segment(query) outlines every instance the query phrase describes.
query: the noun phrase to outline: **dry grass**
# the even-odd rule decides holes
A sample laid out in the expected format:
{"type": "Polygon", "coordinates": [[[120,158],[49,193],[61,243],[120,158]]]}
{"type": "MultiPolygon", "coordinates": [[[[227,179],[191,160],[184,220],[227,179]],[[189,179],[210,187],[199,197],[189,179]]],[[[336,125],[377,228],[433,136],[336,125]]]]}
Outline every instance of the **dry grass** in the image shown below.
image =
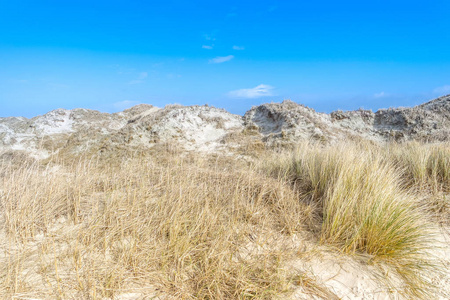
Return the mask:
{"type": "Polygon", "coordinates": [[[3,162],[0,171],[0,292],[3,298],[100,299],[117,299],[129,292],[180,299],[286,299],[298,286],[319,298],[339,298],[308,275],[290,267],[291,261],[302,257],[299,245],[292,242],[292,237],[308,235],[321,244],[351,255],[365,256],[367,263],[382,266],[402,282],[407,297],[425,298],[434,295],[426,275],[440,270],[426,256],[433,242],[432,224],[427,217],[429,205],[425,207],[417,191],[429,194],[430,186],[443,193],[448,191],[448,174],[443,170],[448,162],[448,148],[437,149],[435,154],[415,153],[417,146],[385,148],[367,144],[350,145],[328,148],[305,144],[295,152],[283,155],[260,151],[260,160],[253,166],[227,157],[201,158],[195,155],[182,155],[177,151],[166,151],[158,156],[124,155],[113,163],[85,158],[40,163],[31,161],[21,167],[3,162]],[[425,174],[415,171],[414,156],[428,155],[425,174]]]}
{"type": "Polygon", "coordinates": [[[402,175],[402,185],[406,188],[412,189],[421,194],[429,204],[429,207],[442,224],[450,224],[450,197],[448,196],[450,192],[450,145],[445,143],[437,144],[421,144],[417,142],[411,142],[401,146],[394,144],[385,149],[385,154],[388,159],[394,163],[402,175]]]}
{"type": "Polygon", "coordinates": [[[119,167],[99,166],[96,162],[85,160],[70,166],[56,167],[43,167],[36,164],[18,169],[4,169],[1,203],[3,238],[0,275],[0,293],[8,298],[14,295],[28,295],[28,297],[97,299],[116,296],[136,288],[184,299],[267,299],[291,293],[300,275],[286,267],[286,262],[297,250],[282,247],[285,236],[302,230],[302,219],[307,207],[298,202],[296,194],[286,183],[260,176],[250,168],[228,169],[223,165],[198,159],[167,157],[162,163],[154,159],[136,158],[124,161],[119,167]]]}
{"type": "MultiPolygon", "coordinates": [[[[362,254],[368,257],[368,263],[381,263],[392,267],[397,277],[401,279],[407,288],[404,292],[409,297],[425,298],[434,292],[426,274],[440,269],[429,257],[427,253],[431,250],[433,238],[433,226],[427,218],[427,208],[411,190],[405,190],[402,186],[404,173],[399,172],[394,163],[385,157],[383,148],[372,146],[368,144],[352,145],[347,144],[325,148],[305,144],[294,153],[278,157],[273,161],[266,162],[263,168],[277,178],[286,178],[302,195],[303,201],[318,206],[317,214],[320,221],[319,226],[311,229],[316,231],[322,243],[336,246],[342,252],[352,254],[362,254]]],[[[440,155],[438,164],[440,169],[442,159],[440,155]]],[[[442,173],[436,171],[433,175],[442,173]]]]}

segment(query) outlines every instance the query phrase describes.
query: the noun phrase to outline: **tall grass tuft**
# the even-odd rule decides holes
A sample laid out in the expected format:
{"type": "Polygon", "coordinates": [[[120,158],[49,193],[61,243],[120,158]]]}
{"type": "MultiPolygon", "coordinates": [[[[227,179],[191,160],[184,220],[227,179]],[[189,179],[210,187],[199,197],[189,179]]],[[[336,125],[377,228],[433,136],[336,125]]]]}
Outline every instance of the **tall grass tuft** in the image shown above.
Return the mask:
{"type": "MultiPolygon", "coordinates": [[[[424,217],[426,214],[417,197],[401,188],[401,175],[392,163],[386,160],[379,149],[374,147],[368,149],[363,145],[343,145],[325,148],[312,145],[303,145],[295,153],[279,158],[265,166],[266,170],[278,177],[287,178],[303,195],[303,200],[309,203],[317,203],[320,226],[320,239],[322,243],[334,246],[344,253],[369,255],[369,262],[386,264],[392,267],[407,287],[406,293],[411,296],[424,297],[430,293],[430,283],[423,273],[437,268],[427,256],[433,237],[432,228],[424,217]]],[[[439,166],[443,163],[439,160],[439,166]]]]}
{"type": "Polygon", "coordinates": [[[428,188],[434,191],[443,189],[447,192],[450,191],[450,145],[446,144],[422,144],[418,142],[410,142],[402,145],[396,144],[389,145],[386,149],[387,156],[392,162],[404,172],[404,176],[407,181],[406,183],[412,186],[423,188],[428,188]]]}
{"type": "Polygon", "coordinates": [[[423,144],[416,142],[410,142],[402,145],[396,144],[390,145],[384,149],[385,157],[391,161],[399,170],[402,174],[402,184],[405,188],[414,190],[417,193],[422,194],[430,209],[434,213],[441,223],[449,224],[450,220],[450,198],[448,195],[450,192],[450,146],[448,143],[434,144],[423,144]]]}

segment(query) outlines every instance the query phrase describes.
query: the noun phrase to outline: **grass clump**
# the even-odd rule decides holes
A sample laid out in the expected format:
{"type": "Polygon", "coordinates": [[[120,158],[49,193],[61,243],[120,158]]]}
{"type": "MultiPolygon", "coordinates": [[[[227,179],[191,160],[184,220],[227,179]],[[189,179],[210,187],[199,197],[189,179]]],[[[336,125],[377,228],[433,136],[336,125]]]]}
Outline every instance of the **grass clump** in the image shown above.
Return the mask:
{"type": "Polygon", "coordinates": [[[287,178],[302,195],[303,201],[316,204],[319,223],[317,229],[321,242],[336,247],[342,252],[352,254],[363,254],[369,257],[369,262],[389,265],[406,286],[405,293],[410,296],[425,297],[430,294],[430,283],[424,273],[438,269],[427,256],[432,238],[432,228],[424,217],[426,214],[417,197],[401,188],[401,175],[392,163],[386,160],[377,147],[367,148],[363,145],[343,145],[325,148],[312,145],[304,145],[294,153],[275,160],[265,167],[274,176],[287,178]]]}
{"type": "Polygon", "coordinates": [[[402,174],[402,187],[413,190],[417,193],[421,194],[430,210],[441,223],[446,225],[450,224],[450,146],[448,143],[434,144],[423,144],[416,142],[410,142],[403,145],[393,144],[385,149],[385,155],[399,170],[402,174]]]}
{"type": "Polygon", "coordinates": [[[388,156],[391,161],[404,172],[405,184],[411,187],[413,186],[417,188],[428,189],[434,191],[443,190],[446,192],[450,192],[450,145],[446,144],[422,144],[418,142],[411,142],[402,145],[396,144],[389,145],[386,150],[388,156]]]}

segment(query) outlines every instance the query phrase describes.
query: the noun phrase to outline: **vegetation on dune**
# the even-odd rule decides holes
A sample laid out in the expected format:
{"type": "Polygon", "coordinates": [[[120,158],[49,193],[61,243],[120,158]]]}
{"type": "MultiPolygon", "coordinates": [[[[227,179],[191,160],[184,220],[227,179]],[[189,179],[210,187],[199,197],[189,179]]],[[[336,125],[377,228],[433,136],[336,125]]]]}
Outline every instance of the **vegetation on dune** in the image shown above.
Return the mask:
{"type": "Polygon", "coordinates": [[[426,200],[429,208],[435,215],[441,223],[449,224],[450,220],[450,198],[448,195],[450,192],[450,144],[446,143],[436,144],[421,144],[417,142],[412,142],[402,146],[391,146],[386,149],[386,155],[391,162],[397,167],[402,175],[402,184],[404,188],[409,189],[421,194],[426,200]]]}
{"type": "MultiPolygon", "coordinates": [[[[390,159],[386,159],[383,148],[364,145],[344,145],[337,147],[322,148],[313,146],[304,146],[295,152],[263,167],[277,177],[286,178],[302,195],[303,202],[318,204],[320,223],[317,230],[321,243],[333,245],[345,253],[369,255],[369,263],[381,263],[391,265],[407,287],[404,292],[410,296],[426,297],[430,283],[424,274],[439,268],[427,258],[427,252],[432,248],[433,234],[433,226],[426,217],[428,205],[420,202],[418,197],[409,190],[402,188],[401,174],[390,159]]],[[[410,176],[406,172],[403,176],[410,176]]]]}
{"type": "Polygon", "coordinates": [[[297,249],[282,248],[283,240],[279,232],[298,232],[302,227],[302,216],[307,207],[297,201],[297,195],[285,183],[260,176],[248,169],[232,170],[204,161],[166,157],[162,163],[152,159],[138,158],[125,161],[118,167],[98,166],[95,162],[84,160],[77,164],[57,169],[35,165],[18,169],[4,170],[2,208],[4,212],[2,226],[7,238],[1,248],[11,250],[7,258],[2,258],[1,281],[0,291],[2,295],[27,294],[38,296],[69,298],[74,297],[93,298],[112,297],[134,286],[145,287],[152,286],[161,292],[178,298],[199,299],[269,298],[292,291],[293,282],[299,280],[299,275],[285,268],[284,263],[297,249]]]}
{"type": "Polygon", "coordinates": [[[0,172],[1,241],[0,248],[0,293],[7,298],[19,295],[27,297],[101,299],[114,297],[133,291],[182,299],[263,299],[286,298],[298,288],[325,299],[338,297],[307,274],[290,267],[292,260],[301,259],[302,252],[292,236],[312,236],[311,241],[347,254],[365,258],[365,262],[389,271],[392,286],[396,285],[406,297],[425,298],[435,294],[428,276],[440,271],[427,254],[433,244],[434,220],[442,220],[450,211],[443,200],[436,204],[437,199],[449,192],[449,171],[450,151],[448,145],[413,144],[378,146],[367,144],[342,144],[331,148],[303,143],[297,150],[282,154],[260,151],[257,162],[248,164],[235,159],[223,157],[209,159],[167,152],[158,156],[122,157],[117,164],[106,164],[85,157],[77,162],[52,161],[45,163],[28,163],[20,167],[3,162],[0,172]],[[430,211],[441,218],[432,218],[430,211]]]}

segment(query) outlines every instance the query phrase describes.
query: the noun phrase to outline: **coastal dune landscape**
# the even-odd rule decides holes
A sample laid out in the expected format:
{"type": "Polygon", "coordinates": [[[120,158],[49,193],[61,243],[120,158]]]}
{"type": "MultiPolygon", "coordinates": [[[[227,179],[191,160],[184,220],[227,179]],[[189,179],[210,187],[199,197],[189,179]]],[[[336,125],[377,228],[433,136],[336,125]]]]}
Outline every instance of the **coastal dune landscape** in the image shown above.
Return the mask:
{"type": "Polygon", "coordinates": [[[450,51],[450,1],[388,0],[371,1],[191,0],[94,0],[61,1],[0,0],[0,300],[401,300],[450,300],[450,51]]]}
{"type": "Polygon", "coordinates": [[[162,108],[142,104],[113,115],[85,109],[57,110],[32,118],[0,118],[1,132],[1,246],[0,293],[7,298],[30,299],[295,299],[445,299],[449,297],[450,235],[450,149],[447,132],[450,115],[450,97],[443,97],[415,107],[376,111],[356,111],[322,114],[291,101],[265,104],[252,108],[242,117],[214,107],[170,105],[162,108]],[[423,117],[433,111],[433,118],[423,117]]]}

